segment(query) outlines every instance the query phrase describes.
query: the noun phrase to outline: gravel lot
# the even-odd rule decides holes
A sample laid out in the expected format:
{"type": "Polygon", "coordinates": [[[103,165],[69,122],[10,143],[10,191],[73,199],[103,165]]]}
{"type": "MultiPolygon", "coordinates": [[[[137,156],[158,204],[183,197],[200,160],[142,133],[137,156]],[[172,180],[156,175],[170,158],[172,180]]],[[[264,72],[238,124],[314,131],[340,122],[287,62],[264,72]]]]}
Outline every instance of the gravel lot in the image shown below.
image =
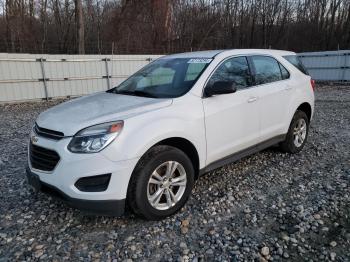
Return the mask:
{"type": "Polygon", "coordinates": [[[296,155],[281,154],[276,148],[272,148],[205,175],[197,181],[193,196],[180,213],[161,222],[147,222],[129,215],[120,218],[98,217],[87,216],[41,193],[36,196],[30,193],[25,182],[26,145],[30,128],[39,113],[60,101],[3,105],[0,109],[0,261],[29,260],[88,260],[147,261],[203,261],[267,260],[318,261],[323,260],[350,261],[350,87],[318,87],[316,94],[316,111],[311,127],[309,139],[304,151],[296,155]]]}

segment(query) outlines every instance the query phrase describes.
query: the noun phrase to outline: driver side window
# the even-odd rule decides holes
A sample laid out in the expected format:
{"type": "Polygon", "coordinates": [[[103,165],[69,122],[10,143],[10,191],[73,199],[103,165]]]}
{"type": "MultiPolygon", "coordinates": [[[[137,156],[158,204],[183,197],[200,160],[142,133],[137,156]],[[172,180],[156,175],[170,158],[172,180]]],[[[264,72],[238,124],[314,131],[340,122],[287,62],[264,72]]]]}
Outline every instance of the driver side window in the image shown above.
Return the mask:
{"type": "Polygon", "coordinates": [[[233,82],[238,90],[243,89],[251,85],[251,77],[247,59],[246,57],[234,57],[223,62],[216,70],[210,79],[208,83],[210,85],[214,84],[214,82],[221,81],[229,81],[233,82]]]}

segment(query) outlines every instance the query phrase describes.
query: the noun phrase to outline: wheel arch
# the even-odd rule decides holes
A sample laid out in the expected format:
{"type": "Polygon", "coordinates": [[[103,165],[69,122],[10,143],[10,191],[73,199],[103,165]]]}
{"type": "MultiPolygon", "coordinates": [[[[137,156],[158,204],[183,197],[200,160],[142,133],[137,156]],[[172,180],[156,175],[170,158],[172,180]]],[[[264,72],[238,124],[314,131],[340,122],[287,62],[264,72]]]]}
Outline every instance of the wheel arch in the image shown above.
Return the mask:
{"type": "Polygon", "coordinates": [[[298,108],[296,109],[302,111],[307,115],[309,121],[311,121],[312,113],[312,109],[311,105],[307,102],[303,102],[305,103],[300,104],[298,108]]]}
{"type": "Polygon", "coordinates": [[[188,156],[191,161],[192,162],[195,173],[195,178],[197,179],[199,175],[200,164],[199,155],[197,150],[193,143],[186,139],[181,137],[170,137],[172,138],[167,138],[160,141],[151,147],[152,148],[155,146],[160,145],[164,145],[171,146],[177,148],[182,151],[188,156]]]}
{"type": "Polygon", "coordinates": [[[195,145],[189,140],[185,138],[177,136],[173,137],[163,138],[157,142],[153,143],[142,155],[140,159],[134,168],[135,171],[135,169],[141,160],[150,150],[156,146],[161,145],[165,145],[174,147],[182,151],[188,156],[191,161],[192,162],[195,173],[195,179],[197,179],[199,175],[200,165],[200,159],[198,151],[195,145]]]}

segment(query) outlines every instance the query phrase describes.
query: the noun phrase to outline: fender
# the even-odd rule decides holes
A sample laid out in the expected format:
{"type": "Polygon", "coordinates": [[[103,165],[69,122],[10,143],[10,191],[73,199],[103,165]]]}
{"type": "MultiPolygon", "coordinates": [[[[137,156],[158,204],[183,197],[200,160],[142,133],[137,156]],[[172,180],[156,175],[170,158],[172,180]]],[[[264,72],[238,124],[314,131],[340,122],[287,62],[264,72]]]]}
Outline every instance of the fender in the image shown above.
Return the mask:
{"type": "MultiPolygon", "coordinates": [[[[308,103],[311,107],[311,117],[310,121],[311,121],[314,111],[314,95],[313,91],[310,85],[310,89],[309,92],[305,92],[305,90],[300,90],[306,86],[300,86],[302,87],[297,87],[297,89],[295,93],[294,91],[294,95],[289,104],[288,109],[286,116],[287,121],[284,128],[284,133],[288,133],[289,126],[294,115],[299,106],[304,103],[308,103]]],[[[307,77],[309,82],[310,77],[307,77]]]]}
{"type": "Polygon", "coordinates": [[[102,152],[106,157],[113,161],[119,161],[142,157],[151,147],[163,140],[176,137],[186,139],[194,145],[198,153],[200,169],[205,166],[206,156],[206,145],[204,119],[201,98],[197,98],[194,102],[192,98],[190,104],[186,101],[179,101],[168,107],[155,111],[149,112],[124,120],[124,127],[121,133],[112,144],[106,148],[102,152]],[[184,107],[182,103],[187,103],[188,108],[184,107]]]}

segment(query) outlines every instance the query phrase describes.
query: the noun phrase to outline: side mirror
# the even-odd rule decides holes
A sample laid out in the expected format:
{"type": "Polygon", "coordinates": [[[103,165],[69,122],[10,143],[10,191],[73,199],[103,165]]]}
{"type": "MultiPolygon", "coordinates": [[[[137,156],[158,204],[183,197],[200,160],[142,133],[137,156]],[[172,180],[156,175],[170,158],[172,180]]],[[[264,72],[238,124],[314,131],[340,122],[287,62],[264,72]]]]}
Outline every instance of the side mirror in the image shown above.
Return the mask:
{"type": "Polygon", "coordinates": [[[208,98],[209,97],[214,95],[227,94],[233,93],[237,91],[237,89],[234,82],[228,81],[217,81],[212,84],[213,85],[208,86],[208,84],[205,89],[205,94],[208,98]]]}

